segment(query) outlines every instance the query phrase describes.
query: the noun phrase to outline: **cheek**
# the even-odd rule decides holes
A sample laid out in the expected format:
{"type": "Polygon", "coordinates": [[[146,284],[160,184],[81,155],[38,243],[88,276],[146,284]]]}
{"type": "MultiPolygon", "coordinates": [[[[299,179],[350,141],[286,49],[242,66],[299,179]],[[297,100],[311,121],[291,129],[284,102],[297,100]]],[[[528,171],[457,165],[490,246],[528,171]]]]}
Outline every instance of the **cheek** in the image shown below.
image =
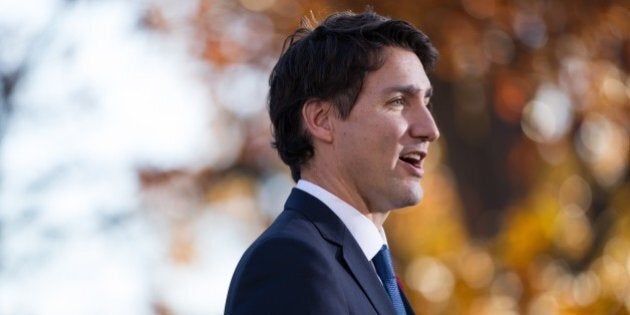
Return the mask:
{"type": "Polygon", "coordinates": [[[382,125],[380,128],[373,128],[369,134],[369,136],[364,139],[364,148],[369,148],[371,152],[371,159],[380,165],[379,168],[385,165],[392,169],[396,165],[401,147],[399,139],[401,138],[397,129],[389,127],[385,129],[382,125]]]}
{"type": "Polygon", "coordinates": [[[399,123],[395,121],[388,121],[390,122],[380,124],[372,128],[373,132],[373,140],[380,142],[384,149],[395,148],[404,140],[406,133],[406,128],[403,123],[399,123]]]}
{"type": "MultiPolygon", "coordinates": [[[[400,150],[400,145],[404,139],[406,132],[406,122],[400,117],[393,117],[386,115],[372,113],[371,117],[364,119],[359,122],[353,124],[343,131],[342,135],[345,148],[350,150],[347,154],[354,155],[359,155],[361,159],[378,160],[390,162],[394,162],[398,160],[398,154],[400,150]]],[[[370,117],[366,115],[362,117],[370,117]]]]}

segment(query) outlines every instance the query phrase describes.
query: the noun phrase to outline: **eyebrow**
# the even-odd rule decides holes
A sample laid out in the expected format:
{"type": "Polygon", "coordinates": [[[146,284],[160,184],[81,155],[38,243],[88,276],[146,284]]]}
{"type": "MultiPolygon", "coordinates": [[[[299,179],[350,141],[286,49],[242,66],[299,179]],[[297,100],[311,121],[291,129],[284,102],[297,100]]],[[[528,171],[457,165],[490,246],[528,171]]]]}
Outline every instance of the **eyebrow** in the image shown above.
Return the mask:
{"type": "MultiPolygon", "coordinates": [[[[421,90],[421,89],[414,85],[405,85],[403,86],[398,85],[390,87],[389,87],[384,90],[384,93],[387,94],[395,92],[398,92],[409,95],[418,94],[421,90]]],[[[432,96],[433,92],[433,88],[429,87],[425,92],[424,96],[425,98],[429,98],[432,96]]]]}

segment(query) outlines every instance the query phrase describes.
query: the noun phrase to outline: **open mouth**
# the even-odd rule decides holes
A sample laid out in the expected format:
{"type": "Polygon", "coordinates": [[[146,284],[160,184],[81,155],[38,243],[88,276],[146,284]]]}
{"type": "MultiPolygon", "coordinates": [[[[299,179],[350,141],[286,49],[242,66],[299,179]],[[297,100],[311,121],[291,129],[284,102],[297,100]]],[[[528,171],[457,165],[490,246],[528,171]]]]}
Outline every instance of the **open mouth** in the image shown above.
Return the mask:
{"type": "Polygon", "coordinates": [[[422,159],[424,158],[424,154],[420,152],[410,152],[400,156],[399,159],[404,162],[410,164],[416,168],[420,168],[421,166],[422,159]]]}

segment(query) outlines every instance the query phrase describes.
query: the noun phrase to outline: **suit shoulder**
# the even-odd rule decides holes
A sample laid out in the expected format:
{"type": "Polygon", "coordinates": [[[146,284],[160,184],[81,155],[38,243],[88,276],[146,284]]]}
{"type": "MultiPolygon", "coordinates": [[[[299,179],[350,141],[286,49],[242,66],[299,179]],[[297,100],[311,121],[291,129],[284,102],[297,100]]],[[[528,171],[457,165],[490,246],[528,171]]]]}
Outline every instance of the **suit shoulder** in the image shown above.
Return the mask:
{"type": "Polygon", "coordinates": [[[336,264],[336,248],[322,239],[315,228],[295,217],[280,218],[287,222],[278,221],[258,239],[252,245],[244,254],[234,274],[226,303],[226,314],[253,311],[254,310],[292,310],[298,313],[308,310],[315,310],[319,313],[343,313],[348,311],[337,308],[346,304],[335,300],[343,299],[343,294],[338,289],[335,276],[336,264]],[[293,304],[286,304],[290,300],[293,304]]]}
{"type": "Polygon", "coordinates": [[[325,268],[326,262],[332,258],[330,254],[334,249],[326,242],[320,238],[312,237],[316,234],[316,230],[308,231],[308,228],[298,233],[293,233],[290,231],[269,231],[256,240],[244,254],[239,264],[243,268],[247,269],[249,265],[260,266],[266,266],[267,269],[281,269],[284,273],[289,272],[299,263],[303,269],[307,269],[309,264],[317,264],[318,269],[325,268]]]}
{"type": "Polygon", "coordinates": [[[283,237],[298,238],[302,235],[312,237],[310,234],[318,232],[315,226],[304,214],[295,211],[285,210],[278,216],[265,232],[261,235],[260,239],[267,237],[283,237]]]}

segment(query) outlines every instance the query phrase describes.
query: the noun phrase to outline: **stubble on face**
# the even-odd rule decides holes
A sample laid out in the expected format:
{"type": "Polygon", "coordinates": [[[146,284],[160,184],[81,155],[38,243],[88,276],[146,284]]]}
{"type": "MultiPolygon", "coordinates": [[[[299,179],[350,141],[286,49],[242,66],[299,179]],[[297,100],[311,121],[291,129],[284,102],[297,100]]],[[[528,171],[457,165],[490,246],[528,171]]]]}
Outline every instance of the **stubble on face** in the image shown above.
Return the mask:
{"type": "Polygon", "coordinates": [[[411,152],[426,152],[430,139],[436,138],[429,134],[437,132],[433,119],[426,107],[425,93],[432,88],[423,67],[417,56],[410,51],[400,48],[387,47],[383,50],[385,61],[381,68],[367,75],[354,107],[347,119],[339,119],[335,126],[335,152],[337,157],[334,168],[337,172],[336,177],[349,202],[363,213],[386,213],[392,209],[415,205],[423,198],[423,192],[420,183],[422,168],[421,161],[412,165],[401,158],[401,154],[411,152]]]}

